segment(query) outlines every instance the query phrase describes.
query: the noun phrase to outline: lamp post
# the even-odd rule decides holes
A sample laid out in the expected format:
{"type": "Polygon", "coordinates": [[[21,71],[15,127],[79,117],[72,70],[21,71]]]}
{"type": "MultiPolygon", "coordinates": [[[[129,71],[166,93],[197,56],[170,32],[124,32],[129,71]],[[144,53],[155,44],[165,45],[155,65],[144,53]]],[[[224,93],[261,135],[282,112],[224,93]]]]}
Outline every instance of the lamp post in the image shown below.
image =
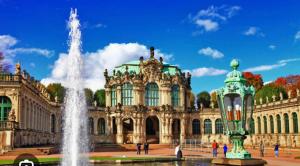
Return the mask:
{"type": "Polygon", "coordinates": [[[238,71],[239,63],[237,59],[233,59],[230,64],[232,71],[228,73],[225,82],[225,86],[217,90],[217,100],[219,105],[222,121],[224,128],[225,133],[229,138],[232,142],[233,146],[232,150],[226,154],[226,158],[237,159],[251,159],[251,154],[245,150],[243,145],[247,135],[250,130],[250,121],[252,118],[253,111],[254,99],[255,90],[253,86],[246,86],[246,79],[243,77],[242,72],[238,71]]]}

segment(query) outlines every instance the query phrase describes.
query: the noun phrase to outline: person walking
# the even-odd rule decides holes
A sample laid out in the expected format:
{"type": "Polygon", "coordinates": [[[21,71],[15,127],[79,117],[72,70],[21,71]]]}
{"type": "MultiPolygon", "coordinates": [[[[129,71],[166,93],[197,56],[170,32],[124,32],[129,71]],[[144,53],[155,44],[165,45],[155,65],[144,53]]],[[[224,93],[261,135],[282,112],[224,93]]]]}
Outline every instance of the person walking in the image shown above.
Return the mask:
{"type": "Polygon", "coordinates": [[[214,139],[212,146],[213,152],[212,150],[213,156],[213,157],[217,157],[217,151],[218,145],[216,141],[214,139]]]}
{"type": "Polygon", "coordinates": [[[226,155],[228,148],[226,144],[224,144],[223,148],[224,154],[225,159],[226,157],[226,155]]]}
{"type": "Polygon", "coordinates": [[[141,143],[137,143],[137,155],[140,155],[141,147],[141,143]]]}
{"type": "Polygon", "coordinates": [[[261,141],[259,146],[260,152],[260,156],[263,157],[264,157],[264,146],[263,141],[261,141]]]}
{"type": "Polygon", "coordinates": [[[180,144],[178,144],[175,149],[175,155],[177,159],[181,159],[182,157],[182,152],[180,148],[180,144]]]}
{"type": "Polygon", "coordinates": [[[279,146],[277,142],[274,148],[275,157],[279,157],[279,146]]]}
{"type": "Polygon", "coordinates": [[[148,145],[147,140],[144,144],[144,150],[145,154],[148,154],[149,147],[149,143],[148,145]]]}

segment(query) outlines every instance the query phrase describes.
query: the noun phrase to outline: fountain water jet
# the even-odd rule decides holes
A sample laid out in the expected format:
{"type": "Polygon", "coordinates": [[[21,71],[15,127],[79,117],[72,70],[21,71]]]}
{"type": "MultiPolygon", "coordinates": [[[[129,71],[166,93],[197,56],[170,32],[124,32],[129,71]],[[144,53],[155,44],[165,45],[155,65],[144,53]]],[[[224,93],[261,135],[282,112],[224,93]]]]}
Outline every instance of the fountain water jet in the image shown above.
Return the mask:
{"type": "Polygon", "coordinates": [[[88,157],[87,155],[89,142],[87,134],[87,112],[85,96],[83,86],[82,72],[83,66],[83,61],[81,57],[81,38],[80,25],[79,21],[77,17],[77,10],[71,10],[71,11],[68,25],[70,29],[69,36],[69,47],[68,59],[66,87],[67,88],[65,100],[65,104],[63,120],[64,120],[63,135],[63,146],[62,150],[63,156],[61,166],[88,166],[88,157]]]}

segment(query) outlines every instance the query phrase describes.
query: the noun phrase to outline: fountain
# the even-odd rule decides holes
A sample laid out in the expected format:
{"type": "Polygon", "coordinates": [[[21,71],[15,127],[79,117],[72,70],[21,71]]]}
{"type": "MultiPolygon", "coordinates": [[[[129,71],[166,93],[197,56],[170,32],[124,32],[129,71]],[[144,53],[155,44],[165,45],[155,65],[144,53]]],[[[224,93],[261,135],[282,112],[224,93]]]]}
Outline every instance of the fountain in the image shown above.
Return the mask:
{"type": "Polygon", "coordinates": [[[82,72],[83,66],[83,61],[81,57],[81,36],[80,25],[79,21],[77,17],[77,10],[71,10],[68,25],[70,29],[69,36],[69,47],[67,72],[66,88],[67,88],[65,100],[65,104],[63,120],[64,120],[63,133],[63,146],[62,150],[63,156],[61,164],[63,166],[85,166],[89,165],[88,162],[88,154],[87,156],[89,142],[87,132],[87,112],[85,96],[83,86],[82,72]]]}

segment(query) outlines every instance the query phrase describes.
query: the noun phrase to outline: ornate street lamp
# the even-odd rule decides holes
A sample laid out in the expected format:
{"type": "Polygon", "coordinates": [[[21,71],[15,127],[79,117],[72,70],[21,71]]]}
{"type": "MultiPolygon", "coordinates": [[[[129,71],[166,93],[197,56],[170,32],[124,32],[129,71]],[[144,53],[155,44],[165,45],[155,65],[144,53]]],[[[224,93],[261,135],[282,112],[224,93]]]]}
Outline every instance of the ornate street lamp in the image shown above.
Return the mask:
{"type": "Polygon", "coordinates": [[[217,90],[217,98],[220,110],[222,120],[224,128],[225,134],[228,135],[230,140],[233,145],[232,151],[226,154],[226,158],[245,159],[251,159],[251,154],[245,150],[243,144],[246,136],[250,130],[250,122],[252,118],[253,111],[254,99],[255,90],[253,86],[246,86],[246,79],[243,77],[242,72],[238,71],[239,63],[237,59],[233,59],[230,64],[232,71],[228,73],[225,82],[225,87],[221,88],[217,90]]]}

